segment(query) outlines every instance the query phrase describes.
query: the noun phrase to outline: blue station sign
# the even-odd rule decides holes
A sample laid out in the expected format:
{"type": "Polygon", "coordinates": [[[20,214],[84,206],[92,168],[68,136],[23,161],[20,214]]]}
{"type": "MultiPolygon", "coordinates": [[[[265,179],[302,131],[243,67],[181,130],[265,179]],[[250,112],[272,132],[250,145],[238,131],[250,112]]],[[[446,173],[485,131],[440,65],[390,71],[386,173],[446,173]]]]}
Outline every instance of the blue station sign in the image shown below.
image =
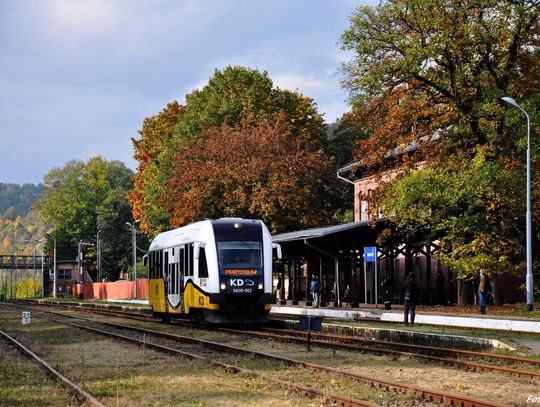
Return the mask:
{"type": "Polygon", "coordinates": [[[375,246],[371,247],[364,247],[364,262],[368,263],[372,263],[376,262],[377,258],[377,248],[378,247],[375,246]]]}

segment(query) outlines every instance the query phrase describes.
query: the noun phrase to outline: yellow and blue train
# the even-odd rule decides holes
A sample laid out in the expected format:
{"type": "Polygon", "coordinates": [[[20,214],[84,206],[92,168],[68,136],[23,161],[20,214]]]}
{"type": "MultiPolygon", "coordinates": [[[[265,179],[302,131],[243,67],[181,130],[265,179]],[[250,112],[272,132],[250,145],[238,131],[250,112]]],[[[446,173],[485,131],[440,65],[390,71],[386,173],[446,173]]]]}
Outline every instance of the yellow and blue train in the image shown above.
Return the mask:
{"type": "Polygon", "coordinates": [[[268,315],[275,298],[272,285],[273,253],[280,259],[281,251],[279,245],[272,243],[271,234],[262,221],[236,218],[224,218],[212,220],[206,220],[158,234],[151,243],[146,259],[149,269],[149,285],[148,289],[149,301],[155,315],[167,321],[174,317],[186,317],[194,320],[215,323],[264,323],[268,321],[268,315]]]}

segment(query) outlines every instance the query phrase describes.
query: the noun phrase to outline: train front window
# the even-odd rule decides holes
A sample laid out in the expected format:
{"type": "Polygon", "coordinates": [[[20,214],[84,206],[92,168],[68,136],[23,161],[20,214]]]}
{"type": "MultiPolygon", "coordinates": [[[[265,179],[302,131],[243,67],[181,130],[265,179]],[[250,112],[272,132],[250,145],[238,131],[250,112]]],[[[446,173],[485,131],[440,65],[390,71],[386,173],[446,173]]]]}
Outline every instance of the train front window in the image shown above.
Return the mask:
{"type": "Polygon", "coordinates": [[[262,269],[263,264],[262,251],[262,242],[244,241],[232,241],[230,242],[218,242],[217,245],[220,269],[222,271],[226,269],[254,269],[258,271],[262,269]]]}

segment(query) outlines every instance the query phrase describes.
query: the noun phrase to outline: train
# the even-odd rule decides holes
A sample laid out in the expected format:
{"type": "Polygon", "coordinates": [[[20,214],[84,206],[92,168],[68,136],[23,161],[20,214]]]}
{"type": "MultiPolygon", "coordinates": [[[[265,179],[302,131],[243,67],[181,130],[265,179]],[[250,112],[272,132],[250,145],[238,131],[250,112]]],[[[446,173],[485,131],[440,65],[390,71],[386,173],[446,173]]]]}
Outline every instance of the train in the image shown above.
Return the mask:
{"type": "Polygon", "coordinates": [[[145,259],[149,272],[148,296],[154,315],[167,322],[174,318],[187,318],[198,322],[217,323],[263,324],[268,322],[269,312],[276,299],[273,289],[273,273],[274,259],[281,259],[281,247],[273,242],[269,230],[261,220],[234,218],[221,218],[201,221],[158,234],[151,243],[145,259]]]}

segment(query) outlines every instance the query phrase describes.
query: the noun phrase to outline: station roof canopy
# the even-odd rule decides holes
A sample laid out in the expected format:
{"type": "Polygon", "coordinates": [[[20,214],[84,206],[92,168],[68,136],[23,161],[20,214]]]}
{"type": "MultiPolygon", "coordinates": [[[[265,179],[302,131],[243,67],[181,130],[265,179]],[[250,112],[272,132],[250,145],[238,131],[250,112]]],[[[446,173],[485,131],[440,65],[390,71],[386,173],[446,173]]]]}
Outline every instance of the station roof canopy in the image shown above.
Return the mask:
{"type": "Polygon", "coordinates": [[[339,233],[368,226],[372,221],[363,221],[361,222],[350,222],[345,224],[328,226],[318,228],[308,229],[300,231],[288,232],[273,236],[273,241],[277,243],[308,239],[320,238],[339,233]]]}
{"type": "Polygon", "coordinates": [[[346,253],[351,253],[351,250],[359,250],[365,246],[374,246],[377,236],[387,226],[387,219],[378,219],[374,224],[372,221],[352,222],[343,224],[284,233],[273,236],[273,242],[280,244],[285,257],[293,258],[322,253],[334,256],[339,256],[346,253]]]}

